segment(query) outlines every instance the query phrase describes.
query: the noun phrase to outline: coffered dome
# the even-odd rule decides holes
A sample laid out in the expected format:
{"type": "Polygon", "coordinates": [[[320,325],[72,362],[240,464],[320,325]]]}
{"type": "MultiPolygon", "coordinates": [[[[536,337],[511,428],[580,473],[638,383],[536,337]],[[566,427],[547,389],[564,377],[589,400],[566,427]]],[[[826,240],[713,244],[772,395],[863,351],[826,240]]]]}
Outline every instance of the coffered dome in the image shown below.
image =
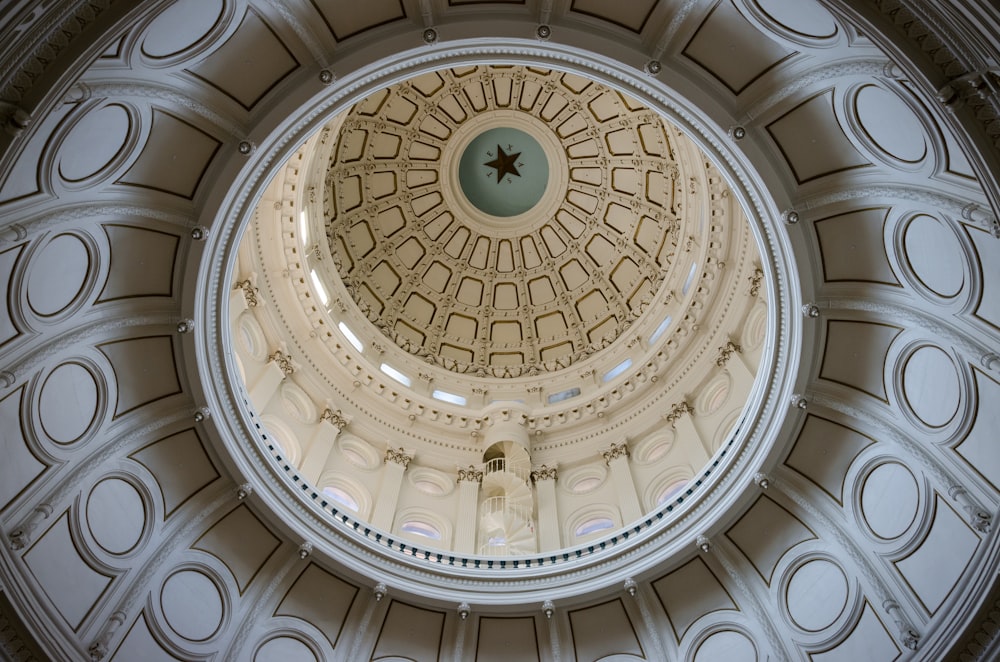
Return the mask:
{"type": "Polygon", "coordinates": [[[512,377],[560,370],[608,346],[687,274],[677,274],[684,242],[707,233],[705,214],[688,190],[688,169],[704,167],[697,149],[681,133],[636,100],[579,75],[522,66],[455,68],[429,73],[385,89],[351,108],[342,119],[340,143],[331,157],[324,196],[326,233],[337,269],[352,298],[388,338],[411,353],[455,372],[512,377]],[[498,168],[508,158],[507,172],[498,168]]]}

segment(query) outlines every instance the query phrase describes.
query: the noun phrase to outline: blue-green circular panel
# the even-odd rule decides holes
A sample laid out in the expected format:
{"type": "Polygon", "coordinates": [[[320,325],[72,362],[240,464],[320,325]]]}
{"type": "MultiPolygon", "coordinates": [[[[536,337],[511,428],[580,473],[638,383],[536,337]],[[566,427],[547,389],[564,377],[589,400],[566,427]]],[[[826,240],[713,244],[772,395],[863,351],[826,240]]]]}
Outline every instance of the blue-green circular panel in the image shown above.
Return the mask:
{"type": "Polygon", "coordinates": [[[508,127],[497,127],[485,131],[477,136],[466,146],[459,163],[459,183],[465,197],[476,207],[487,214],[498,217],[510,217],[519,215],[529,210],[539,202],[547,188],[549,169],[547,159],[543,149],[535,139],[523,131],[508,127]]]}

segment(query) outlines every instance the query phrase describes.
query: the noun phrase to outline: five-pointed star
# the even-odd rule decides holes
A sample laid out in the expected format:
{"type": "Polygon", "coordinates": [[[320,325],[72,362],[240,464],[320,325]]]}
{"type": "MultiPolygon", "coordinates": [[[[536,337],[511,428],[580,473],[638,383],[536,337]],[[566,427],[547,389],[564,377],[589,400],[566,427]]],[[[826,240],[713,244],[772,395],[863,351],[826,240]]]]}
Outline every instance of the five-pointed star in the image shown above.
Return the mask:
{"type": "Polygon", "coordinates": [[[510,174],[520,177],[519,173],[516,166],[516,162],[521,153],[507,154],[498,143],[497,147],[498,153],[497,158],[484,164],[496,170],[498,184],[502,181],[503,177],[510,174]]]}

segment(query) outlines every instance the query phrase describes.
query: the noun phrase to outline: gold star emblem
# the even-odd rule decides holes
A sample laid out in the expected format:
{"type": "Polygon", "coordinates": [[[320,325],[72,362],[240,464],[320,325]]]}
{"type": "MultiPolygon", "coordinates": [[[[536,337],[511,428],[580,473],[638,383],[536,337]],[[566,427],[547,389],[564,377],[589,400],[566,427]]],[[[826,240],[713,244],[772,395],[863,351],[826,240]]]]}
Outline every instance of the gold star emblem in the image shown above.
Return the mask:
{"type": "Polygon", "coordinates": [[[498,143],[497,147],[498,155],[495,159],[483,164],[496,170],[497,181],[498,185],[508,173],[520,177],[520,174],[517,169],[516,164],[521,152],[510,154],[506,153],[498,143]]]}

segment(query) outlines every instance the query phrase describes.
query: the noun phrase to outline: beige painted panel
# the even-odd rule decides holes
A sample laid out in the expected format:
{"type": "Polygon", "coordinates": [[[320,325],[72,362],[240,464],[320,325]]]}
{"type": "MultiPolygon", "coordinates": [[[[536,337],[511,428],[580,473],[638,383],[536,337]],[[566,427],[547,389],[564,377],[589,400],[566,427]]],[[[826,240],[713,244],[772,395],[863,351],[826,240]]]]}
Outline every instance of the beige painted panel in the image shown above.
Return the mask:
{"type": "Polygon", "coordinates": [[[975,316],[993,328],[994,331],[1000,330],[1000,243],[987,232],[978,230],[966,229],[974,244],[979,258],[977,268],[981,270],[982,288],[978,305],[975,311],[975,316]]]}
{"type": "Polygon", "coordinates": [[[345,11],[343,3],[337,0],[312,0],[312,4],[320,12],[328,27],[338,41],[343,40],[377,26],[406,17],[406,13],[403,4],[400,0],[367,0],[362,3],[352,3],[349,11],[345,11]]]}
{"type": "Polygon", "coordinates": [[[275,616],[289,616],[298,618],[312,624],[326,636],[332,647],[336,647],[345,621],[358,592],[358,587],[352,585],[327,572],[314,564],[310,564],[299,576],[282,599],[274,613],[275,616]]]}
{"type": "Polygon", "coordinates": [[[179,662],[179,658],[174,657],[167,652],[157,643],[152,634],[146,619],[146,614],[143,612],[129,629],[122,642],[111,658],[112,662],[132,662],[139,660],[146,662],[179,662]]]}
{"type": "Polygon", "coordinates": [[[869,603],[866,602],[861,618],[844,641],[832,648],[809,656],[815,662],[857,662],[861,660],[875,660],[888,662],[897,658],[900,652],[892,637],[869,603]]]}
{"type": "Polygon", "coordinates": [[[938,610],[964,573],[971,558],[979,545],[980,539],[958,514],[939,496],[936,501],[934,521],[924,541],[913,553],[895,564],[900,573],[927,610],[932,614],[938,610]]]}
{"type": "Polygon", "coordinates": [[[766,127],[782,153],[800,184],[831,174],[870,165],[839,127],[839,121],[833,107],[833,91],[829,90],[807,99],[766,127]]]}
{"type": "Polygon", "coordinates": [[[104,224],[103,228],[107,236],[111,251],[107,277],[99,301],[105,301],[138,296],[172,296],[179,236],[171,234],[124,224],[104,224]]]}
{"type": "Polygon", "coordinates": [[[967,462],[969,466],[997,489],[1000,489],[1000,453],[997,448],[997,432],[1000,428],[1000,383],[987,374],[977,370],[973,370],[978,398],[978,406],[972,427],[963,441],[954,450],[967,462]]]}
{"type": "Polygon", "coordinates": [[[46,469],[46,465],[41,462],[28,447],[24,435],[21,422],[22,400],[26,389],[22,387],[0,399],[0,445],[3,449],[3,460],[0,464],[0,512],[5,508],[46,469]]]}
{"type": "Polygon", "coordinates": [[[111,363],[117,382],[117,400],[115,411],[116,418],[138,407],[181,392],[174,354],[173,341],[170,336],[151,336],[105,343],[98,347],[111,363]]]}
{"type": "Polygon", "coordinates": [[[528,662],[541,659],[534,619],[526,617],[518,618],[485,617],[480,619],[475,662],[509,662],[513,660],[528,662]]]}
{"type": "Polygon", "coordinates": [[[134,453],[130,457],[141,464],[152,473],[161,491],[165,519],[169,517],[181,504],[220,476],[206,454],[197,435],[192,428],[156,441],[134,453]]]}
{"type": "Polygon", "coordinates": [[[685,635],[688,629],[698,618],[715,611],[737,608],[731,596],[719,580],[702,559],[697,557],[688,563],[659,579],[651,583],[670,621],[675,639],[679,642],[685,635]]]}
{"type": "Polygon", "coordinates": [[[420,608],[394,600],[390,605],[372,655],[372,659],[395,656],[418,662],[437,662],[440,656],[445,616],[443,612],[420,608]]]}
{"type": "Polygon", "coordinates": [[[726,536],[737,546],[767,583],[771,583],[773,572],[782,556],[790,549],[801,542],[816,538],[815,534],[797,518],[788,511],[766,496],[761,496],[739,521],[726,532],[726,536]]]}
{"type": "Polygon", "coordinates": [[[883,401],[888,401],[884,377],[890,371],[886,363],[887,353],[894,339],[902,332],[902,328],[886,324],[841,320],[828,320],[826,342],[820,374],[821,378],[858,390],[883,401]]]}
{"type": "Polygon", "coordinates": [[[636,630],[620,598],[594,606],[571,611],[569,615],[571,629],[577,660],[583,661],[599,660],[606,656],[617,654],[645,655],[636,633],[636,630]]]}
{"type": "Polygon", "coordinates": [[[193,197],[214,156],[221,144],[219,140],[184,120],[154,107],[152,114],[152,126],[149,136],[138,157],[121,179],[119,183],[160,191],[189,199],[193,197]]]}
{"type": "Polygon", "coordinates": [[[774,67],[795,53],[760,32],[742,16],[731,0],[724,0],[711,11],[683,50],[684,55],[700,65],[727,87],[733,94],[738,94],[774,67]]]}
{"type": "Polygon", "coordinates": [[[656,0],[630,0],[626,2],[607,2],[607,0],[572,0],[571,11],[602,19],[609,22],[637,33],[641,32],[657,4],[656,0]]]}
{"type": "Polygon", "coordinates": [[[847,472],[856,457],[868,446],[876,442],[872,439],[840,424],[809,414],[794,447],[784,463],[815,483],[840,503],[843,499],[843,487],[847,472]]]}
{"type": "Polygon", "coordinates": [[[17,293],[11,290],[11,282],[14,270],[23,247],[22,245],[0,252],[0,289],[4,294],[7,305],[0,306],[0,347],[20,334],[11,315],[10,301],[17,297],[17,293]]]}
{"type": "Polygon", "coordinates": [[[884,208],[872,208],[839,215],[816,221],[814,225],[820,247],[824,278],[827,282],[858,281],[898,286],[898,281],[889,263],[884,243],[884,227],[888,210],[884,208]]]}
{"type": "Polygon", "coordinates": [[[58,612],[73,629],[78,628],[86,616],[92,611],[111,582],[112,578],[96,571],[84,560],[70,531],[68,510],[40,537],[24,556],[25,565],[38,582],[41,589],[58,612]]]}
{"type": "Polygon", "coordinates": [[[279,546],[281,542],[246,506],[240,505],[216,523],[196,541],[192,548],[207,552],[215,556],[231,570],[242,594],[264,564],[279,546]]]}

